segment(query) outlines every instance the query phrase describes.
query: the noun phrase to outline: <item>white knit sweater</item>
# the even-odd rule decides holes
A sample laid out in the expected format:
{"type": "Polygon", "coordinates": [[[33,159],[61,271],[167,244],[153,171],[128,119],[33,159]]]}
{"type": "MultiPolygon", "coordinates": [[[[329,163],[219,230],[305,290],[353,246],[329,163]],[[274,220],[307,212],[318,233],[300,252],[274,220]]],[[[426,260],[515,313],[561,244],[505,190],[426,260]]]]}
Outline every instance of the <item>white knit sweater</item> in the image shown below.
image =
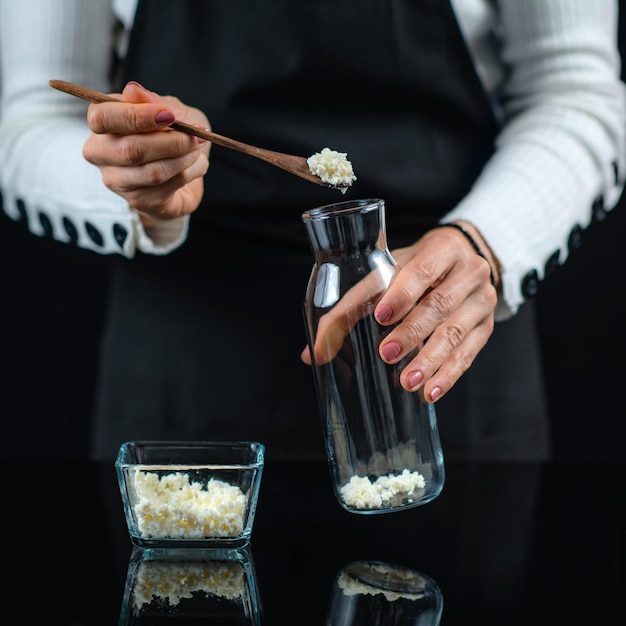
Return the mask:
{"type": "MultiPolygon", "coordinates": [[[[444,220],[463,219],[476,225],[501,263],[503,287],[496,319],[512,316],[523,301],[521,279],[534,268],[541,279],[546,260],[559,248],[562,262],[567,257],[567,241],[573,227],[589,225],[593,201],[602,195],[607,210],[617,204],[626,174],[625,151],[626,101],[617,48],[617,0],[453,0],[454,9],[487,91],[504,96],[497,112],[505,122],[497,139],[497,149],[469,194],[444,220]],[[493,45],[495,33],[501,41],[500,51],[493,45]]],[[[164,222],[147,233],[123,199],[104,187],[98,169],[83,160],[82,147],[89,133],[85,117],[86,103],[51,90],[47,80],[58,77],[108,92],[107,72],[112,47],[121,44],[112,40],[112,25],[116,17],[131,28],[136,0],[0,0],[0,185],[6,214],[18,219],[17,199],[22,199],[29,214],[29,226],[35,234],[44,234],[36,213],[44,209],[60,241],[65,235],[60,221],[67,215],[79,226],[89,221],[106,236],[103,247],[96,246],[81,227],[78,233],[78,245],[104,253],[121,252],[113,238],[111,224],[122,224],[131,232],[122,253],[131,258],[137,250],[163,255],[180,245],[187,235],[188,218],[164,222]]]]}

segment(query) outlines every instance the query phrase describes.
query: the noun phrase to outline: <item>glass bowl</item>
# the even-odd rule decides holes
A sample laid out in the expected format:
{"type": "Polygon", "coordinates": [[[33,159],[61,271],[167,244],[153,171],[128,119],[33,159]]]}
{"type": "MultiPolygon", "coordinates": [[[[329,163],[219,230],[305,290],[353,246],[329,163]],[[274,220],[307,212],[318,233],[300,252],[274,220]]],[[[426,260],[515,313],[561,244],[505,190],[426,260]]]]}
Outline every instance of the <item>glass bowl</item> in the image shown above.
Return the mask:
{"type": "Polygon", "coordinates": [[[257,442],[179,442],[134,441],[121,444],[115,465],[127,525],[132,544],[142,548],[168,549],[173,548],[236,548],[246,545],[250,540],[263,470],[265,446],[257,442]]]}

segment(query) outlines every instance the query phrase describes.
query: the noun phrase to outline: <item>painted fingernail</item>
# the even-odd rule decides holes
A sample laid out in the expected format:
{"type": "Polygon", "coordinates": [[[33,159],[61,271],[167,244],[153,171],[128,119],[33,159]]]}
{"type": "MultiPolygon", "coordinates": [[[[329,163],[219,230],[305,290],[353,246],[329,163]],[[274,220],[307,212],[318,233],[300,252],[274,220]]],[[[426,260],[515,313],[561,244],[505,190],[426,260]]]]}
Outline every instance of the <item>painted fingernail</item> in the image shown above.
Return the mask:
{"type": "Polygon", "coordinates": [[[442,389],[438,387],[434,387],[431,391],[430,396],[432,402],[435,402],[442,394],[442,389]]]}
{"type": "Polygon", "coordinates": [[[392,361],[397,358],[401,351],[401,347],[398,343],[394,342],[390,342],[385,345],[381,347],[381,354],[384,360],[388,361],[392,361]]]}
{"type": "Polygon", "coordinates": [[[423,375],[421,371],[413,371],[407,375],[407,381],[411,389],[413,389],[421,383],[423,379],[423,375]]]}
{"type": "Polygon", "coordinates": [[[383,323],[387,321],[391,318],[392,314],[392,309],[390,305],[386,304],[381,304],[375,312],[375,317],[379,323],[383,323]]]}
{"type": "Polygon", "coordinates": [[[168,110],[160,111],[155,115],[155,122],[160,125],[169,125],[174,122],[175,118],[174,114],[168,110]]]}

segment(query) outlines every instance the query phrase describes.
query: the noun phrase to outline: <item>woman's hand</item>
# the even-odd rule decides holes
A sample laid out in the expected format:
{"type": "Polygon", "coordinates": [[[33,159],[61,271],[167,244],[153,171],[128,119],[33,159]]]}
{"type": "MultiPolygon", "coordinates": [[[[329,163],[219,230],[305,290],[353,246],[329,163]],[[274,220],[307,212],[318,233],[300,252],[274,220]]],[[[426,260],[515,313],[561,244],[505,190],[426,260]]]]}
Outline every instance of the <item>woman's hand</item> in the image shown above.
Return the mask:
{"type": "Polygon", "coordinates": [[[413,246],[392,252],[402,269],[377,306],[374,317],[384,326],[402,322],[384,339],[379,348],[380,357],[389,364],[398,361],[422,342],[424,346],[401,374],[401,384],[406,390],[415,391],[423,387],[426,400],[434,402],[448,392],[470,366],[493,332],[497,293],[490,281],[490,265],[498,276],[496,260],[476,230],[470,224],[462,224],[479,241],[490,262],[479,256],[463,234],[451,228],[437,228],[427,233],[413,246]]]}
{"type": "MultiPolygon", "coordinates": [[[[477,240],[488,260],[479,256],[465,236],[453,228],[437,228],[427,233],[412,246],[392,251],[401,269],[376,306],[375,317],[382,326],[398,325],[385,338],[379,347],[379,355],[387,363],[395,363],[422,345],[421,349],[401,373],[401,384],[406,390],[415,391],[423,388],[426,400],[434,402],[450,390],[472,363],[491,335],[494,325],[494,312],[498,296],[491,282],[490,267],[498,277],[496,260],[475,228],[464,222],[463,227],[477,240]]],[[[331,349],[337,352],[349,330],[337,320],[346,318],[345,307],[353,307],[352,301],[364,289],[367,293],[371,289],[365,284],[348,293],[327,315],[326,334],[319,343],[327,350],[331,349]]],[[[319,351],[316,344],[316,359],[320,362],[330,361],[334,356],[319,351]]],[[[310,351],[306,347],[301,358],[306,363],[311,364],[310,351]]]]}
{"type": "Polygon", "coordinates": [[[107,187],[127,200],[131,208],[139,213],[145,226],[149,227],[156,219],[171,219],[192,213],[199,206],[204,190],[203,177],[209,166],[210,142],[167,128],[176,119],[208,129],[209,123],[205,115],[197,109],[186,106],[175,97],[161,96],[147,90],[137,83],[129,82],[121,93],[123,102],[108,102],[90,105],[87,118],[92,134],[84,145],[83,153],[85,158],[100,169],[103,181],[107,187]]]}

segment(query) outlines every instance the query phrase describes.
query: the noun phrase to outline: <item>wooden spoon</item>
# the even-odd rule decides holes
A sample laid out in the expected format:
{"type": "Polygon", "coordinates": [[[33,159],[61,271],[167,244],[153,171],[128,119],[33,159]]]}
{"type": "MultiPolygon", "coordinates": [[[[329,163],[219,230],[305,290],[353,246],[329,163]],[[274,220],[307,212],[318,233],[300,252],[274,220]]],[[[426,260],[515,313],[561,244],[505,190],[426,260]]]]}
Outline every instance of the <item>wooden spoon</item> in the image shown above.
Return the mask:
{"type": "MultiPolygon", "coordinates": [[[[282,153],[260,148],[226,137],[205,129],[201,129],[181,121],[174,121],[170,127],[181,132],[208,140],[216,144],[260,159],[298,176],[310,182],[323,186],[341,190],[347,189],[348,185],[332,185],[324,181],[318,176],[311,172],[306,158],[282,153]]],[[[56,89],[94,103],[111,102],[109,101],[120,102],[121,100],[95,90],[69,82],[61,80],[50,80],[49,85],[56,89]]]]}

